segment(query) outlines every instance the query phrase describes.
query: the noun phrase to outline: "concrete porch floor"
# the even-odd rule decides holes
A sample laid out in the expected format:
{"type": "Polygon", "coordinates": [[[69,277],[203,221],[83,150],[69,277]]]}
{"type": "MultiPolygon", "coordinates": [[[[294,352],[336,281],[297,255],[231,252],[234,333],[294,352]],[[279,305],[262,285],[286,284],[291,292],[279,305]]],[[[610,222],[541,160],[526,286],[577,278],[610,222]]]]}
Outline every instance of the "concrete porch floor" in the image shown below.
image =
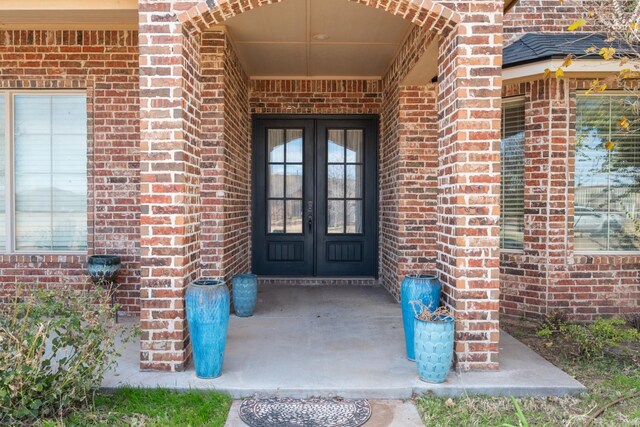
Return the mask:
{"type": "Polygon", "coordinates": [[[301,398],[313,396],[339,396],[347,398],[390,399],[408,399],[414,394],[432,392],[437,395],[452,396],[470,393],[507,396],[543,396],[575,394],[585,391],[584,386],[506,333],[501,333],[501,370],[496,372],[451,372],[444,384],[428,384],[417,379],[416,364],[405,359],[404,342],[400,307],[383,288],[375,286],[262,286],[259,291],[257,308],[253,317],[241,318],[231,315],[222,377],[206,380],[197,378],[192,368],[184,372],[172,373],[139,372],[139,341],[135,340],[123,346],[122,355],[115,370],[106,374],[102,388],[112,389],[126,385],[137,387],[164,387],[174,389],[214,389],[226,392],[235,398],[254,396],[284,396],[301,398]]]}

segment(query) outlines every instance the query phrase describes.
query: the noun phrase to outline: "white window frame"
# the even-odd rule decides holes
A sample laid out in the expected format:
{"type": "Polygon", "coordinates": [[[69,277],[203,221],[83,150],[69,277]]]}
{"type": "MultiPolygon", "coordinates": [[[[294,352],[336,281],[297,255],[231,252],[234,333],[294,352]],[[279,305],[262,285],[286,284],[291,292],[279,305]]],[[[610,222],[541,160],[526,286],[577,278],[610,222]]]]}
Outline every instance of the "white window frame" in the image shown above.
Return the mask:
{"type": "MultiPolygon", "coordinates": [[[[573,253],[577,255],[600,256],[636,256],[640,255],[640,250],[622,250],[618,251],[606,250],[597,250],[593,249],[577,250],[574,249],[573,253]]],[[[607,90],[600,92],[587,93],[587,90],[577,90],[575,97],[575,113],[573,117],[577,119],[578,109],[577,99],[579,96],[592,97],[628,96],[630,94],[623,90],[607,90]]],[[[573,187],[575,192],[576,178],[576,163],[574,160],[573,181],[573,187]]],[[[573,221],[570,225],[573,232],[575,225],[575,199],[574,197],[573,216],[573,221]]],[[[575,120],[573,130],[577,139],[577,120],[575,120]]],[[[571,246],[575,249],[575,234],[572,234],[571,246]]],[[[576,145],[574,140],[573,149],[574,158],[576,153],[576,145]]]]}
{"type": "MultiPolygon", "coordinates": [[[[526,126],[527,111],[526,106],[526,95],[514,95],[516,96],[503,97],[501,100],[501,113],[502,111],[502,106],[506,103],[525,102],[525,117],[524,115],[525,123],[525,128],[526,126]]],[[[500,253],[520,254],[524,253],[525,242],[524,240],[525,234],[523,229],[523,247],[519,249],[513,248],[504,248],[500,247],[500,253]]],[[[500,200],[500,216],[502,220],[502,210],[503,202],[502,189],[501,187],[500,200]]],[[[526,167],[526,148],[523,155],[523,159],[526,167]]],[[[504,121],[501,117],[501,133],[504,125],[504,121]]],[[[501,222],[500,237],[500,241],[502,241],[502,224],[501,222]]],[[[526,197],[526,182],[523,188],[526,197]]],[[[525,139],[524,143],[526,147],[526,128],[525,131],[525,139]]],[[[526,227],[526,222],[523,217],[524,227],[526,227]]],[[[502,165],[502,152],[501,154],[500,164],[502,165]]],[[[523,215],[524,217],[524,208],[523,210],[523,215]]],[[[524,177],[523,175],[523,183],[524,181],[524,177]]]]}
{"type": "MultiPolygon", "coordinates": [[[[15,217],[15,179],[14,124],[14,107],[15,103],[14,99],[16,95],[27,96],[52,95],[83,95],[87,98],[87,91],[80,89],[68,90],[70,89],[56,90],[33,90],[17,89],[15,90],[0,90],[0,96],[4,96],[5,120],[5,139],[4,143],[5,153],[5,222],[6,240],[4,250],[0,250],[0,254],[19,255],[50,255],[54,256],[77,255],[87,255],[88,251],[88,216],[86,221],[87,231],[87,250],[78,251],[58,250],[49,250],[35,251],[31,250],[23,251],[16,249],[15,217]]],[[[89,170],[87,167],[87,188],[89,184],[89,170]]],[[[89,137],[87,137],[87,158],[88,160],[89,149],[88,145],[89,137]]],[[[87,135],[89,135],[90,129],[87,122],[87,135]]],[[[90,203],[87,203],[87,211],[90,207],[90,203]]],[[[89,196],[87,193],[87,201],[89,201],[89,196]]]]}

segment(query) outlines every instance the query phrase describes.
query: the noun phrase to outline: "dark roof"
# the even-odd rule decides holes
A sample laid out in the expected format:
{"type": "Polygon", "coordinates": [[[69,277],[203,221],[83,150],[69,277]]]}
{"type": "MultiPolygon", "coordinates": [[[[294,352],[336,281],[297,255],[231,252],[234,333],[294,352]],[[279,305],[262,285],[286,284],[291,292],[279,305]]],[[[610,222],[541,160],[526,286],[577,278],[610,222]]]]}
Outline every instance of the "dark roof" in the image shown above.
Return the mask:
{"type": "Polygon", "coordinates": [[[507,68],[518,65],[549,59],[558,59],[566,57],[569,54],[573,54],[582,58],[602,58],[596,53],[586,54],[587,49],[594,46],[598,48],[611,46],[615,47],[619,53],[632,53],[628,47],[623,46],[619,43],[607,41],[607,35],[580,32],[582,33],[564,32],[566,33],[530,33],[525,35],[504,49],[503,56],[503,68],[507,68]]]}

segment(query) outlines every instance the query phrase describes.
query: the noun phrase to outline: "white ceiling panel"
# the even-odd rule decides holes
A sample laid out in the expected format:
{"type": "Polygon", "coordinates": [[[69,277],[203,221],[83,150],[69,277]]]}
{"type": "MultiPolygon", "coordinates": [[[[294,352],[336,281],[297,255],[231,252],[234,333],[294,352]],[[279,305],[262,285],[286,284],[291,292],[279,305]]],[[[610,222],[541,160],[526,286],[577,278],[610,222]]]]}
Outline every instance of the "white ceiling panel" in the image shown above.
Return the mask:
{"type": "Polygon", "coordinates": [[[330,36],[330,41],[345,42],[392,43],[401,43],[411,25],[408,21],[383,11],[359,4],[343,0],[311,0],[310,5],[311,12],[310,19],[310,34],[324,33],[330,36]]]}
{"type": "Polygon", "coordinates": [[[305,42],[307,38],[307,5],[306,0],[286,0],[282,2],[259,7],[230,19],[226,23],[234,40],[238,42],[252,41],[265,42],[305,42]]]}
{"type": "Polygon", "coordinates": [[[338,45],[330,44],[311,44],[309,65],[311,72],[311,76],[382,76],[390,63],[393,59],[397,50],[395,45],[342,44],[338,45]]]}
{"type": "Polygon", "coordinates": [[[386,12],[344,0],[285,0],[281,3],[260,7],[230,19],[225,23],[247,73],[251,76],[267,77],[272,76],[325,77],[337,76],[344,77],[380,77],[394,57],[411,26],[407,21],[386,12]],[[326,40],[319,42],[312,37],[318,34],[326,35],[326,40]]]}
{"type": "Polygon", "coordinates": [[[306,53],[306,44],[244,44],[237,52],[240,60],[243,64],[246,73],[251,76],[303,76],[307,74],[306,53]]]}

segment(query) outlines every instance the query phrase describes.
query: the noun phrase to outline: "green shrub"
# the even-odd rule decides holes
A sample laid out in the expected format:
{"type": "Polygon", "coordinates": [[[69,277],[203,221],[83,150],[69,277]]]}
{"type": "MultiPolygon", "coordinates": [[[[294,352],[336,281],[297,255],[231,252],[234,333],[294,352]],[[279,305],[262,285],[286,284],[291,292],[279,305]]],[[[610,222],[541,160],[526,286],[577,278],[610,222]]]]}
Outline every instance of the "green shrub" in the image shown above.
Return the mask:
{"type": "Polygon", "coordinates": [[[635,313],[633,314],[628,314],[624,316],[624,318],[627,324],[628,325],[633,328],[640,332],[640,313],[635,313]]]}
{"type": "Polygon", "coordinates": [[[553,345],[553,338],[561,338],[564,344],[571,343],[576,350],[574,355],[588,359],[599,358],[607,355],[624,356],[633,355],[634,350],[640,343],[640,331],[628,326],[624,319],[616,318],[600,318],[588,324],[570,323],[556,319],[543,321],[536,333],[538,337],[548,340],[548,345],[553,345]]]}
{"type": "Polygon", "coordinates": [[[640,334],[637,330],[627,327],[626,323],[623,319],[615,318],[600,318],[589,324],[572,324],[567,326],[566,334],[577,345],[580,355],[586,358],[600,357],[610,350],[620,348],[625,344],[640,343],[640,334]]]}
{"type": "Polygon", "coordinates": [[[557,335],[565,332],[568,322],[568,318],[566,314],[562,312],[558,311],[554,311],[545,316],[539,327],[536,332],[537,336],[544,339],[550,339],[557,335]]]}
{"type": "Polygon", "coordinates": [[[114,308],[110,306],[108,292],[100,288],[80,290],[65,286],[54,290],[41,290],[35,291],[19,289],[11,302],[0,306],[0,410],[0,425],[28,425],[42,418],[62,417],[76,406],[87,402],[93,391],[100,386],[104,374],[114,363],[117,354],[115,348],[114,308]]]}

